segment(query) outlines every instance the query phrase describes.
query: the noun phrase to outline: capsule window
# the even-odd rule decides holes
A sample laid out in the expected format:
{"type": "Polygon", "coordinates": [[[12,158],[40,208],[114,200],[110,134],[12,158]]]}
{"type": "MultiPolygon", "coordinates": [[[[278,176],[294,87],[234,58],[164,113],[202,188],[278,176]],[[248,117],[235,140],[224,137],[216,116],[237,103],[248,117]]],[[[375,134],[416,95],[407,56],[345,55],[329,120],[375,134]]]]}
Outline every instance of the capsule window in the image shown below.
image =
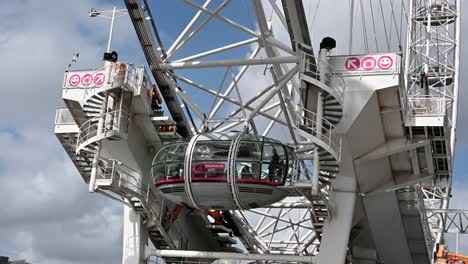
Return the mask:
{"type": "Polygon", "coordinates": [[[237,152],[236,161],[236,167],[237,177],[243,179],[260,179],[261,161],[261,152],[262,144],[261,142],[247,141],[241,141],[237,152]]]}
{"type": "Polygon", "coordinates": [[[182,162],[173,162],[169,163],[166,163],[165,169],[166,169],[167,180],[178,179],[183,178],[184,176],[184,163],[182,162]]]}
{"type": "Polygon", "coordinates": [[[173,144],[167,154],[166,162],[183,162],[185,158],[185,154],[187,147],[188,143],[184,142],[180,143],[177,143],[173,144]]]}
{"type": "Polygon", "coordinates": [[[165,177],[164,164],[157,164],[153,166],[152,171],[152,176],[156,184],[158,181],[165,180],[165,177]]]}
{"type": "Polygon", "coordinates": [[[268,143],[264,143],[262,159],[262,166],[261,179],[266,180],[277,183],[279,182],[283,182],[286,174],[287,161],[286,154],[284,147],[280,144],[268,143]]]}
{"type": "Polygon", "coordinates": [[[229,151],[231,141],[199,141],[195,146],[192,158],[192,180],[201,180],[207,178],[227,178],[227,162],[229,151]]]}
{"type": "Polygon", "coordinates": [[[287,178],[285,184],[288,185],[292,185],[293,180],[298,178],[298,163],[294,153],[293,149],[289,147],[287,147],[288,163],[288,171],[287,178]]]}
{"type": "Polygon", "coordinates": [[[170,146],[165,146],[158,152],[153,161],[151,173],[153,180],[157,183],[158,181],[165,180],[166,175],[165,174],[165,168],[164,170],[166,156],[170,146]]]}

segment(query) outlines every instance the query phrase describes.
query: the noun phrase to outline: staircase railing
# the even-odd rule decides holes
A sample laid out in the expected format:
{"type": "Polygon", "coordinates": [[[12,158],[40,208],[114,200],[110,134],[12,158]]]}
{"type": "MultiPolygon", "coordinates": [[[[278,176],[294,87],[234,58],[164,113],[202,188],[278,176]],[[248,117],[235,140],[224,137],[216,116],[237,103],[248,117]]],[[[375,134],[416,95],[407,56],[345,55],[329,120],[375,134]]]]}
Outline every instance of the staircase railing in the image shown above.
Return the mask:
{"type": "Polygon", "coordinates": [[[117,160],[110,160],[107,166],[101,164],[99,167],[97,178],[111,181],[111,190],[116,192],[119,195],[129,200],[135,198],[139,200],[148,220],[158,220],[160,215],[147,204],[149,204],[156,199],[152,190],[152,179],[149,177],[144,177],[140,172],[129,167],[117,160]]]}
{"type": "Polygon", "coordinates": [[[417,197],[418,210],[420,215],[421,222],[426,244],[428,255],[429,253],[429,258],[432,260],[435,241],[433,240],[430,228],[427,214],[422,191],[420,186],[416,186],[415,190],[417,197]]]}
{"type": "Polygon", "coordinates": [[[336,156],[337,160],[340,160],[341,152],[341,147],[342,141],[341,137],[334,132],[335,126],[330,122],[324,118],[319,116],[315,113],[301,106],[297,105],[296,109],[299,114],[296,117],[296,127],[303,130],[308,133],[317,138],[324,143],[326,147],[333,151],[336,156]],[[317,121],[321,118],[321,122],[317,121]]]}
{"type": "Polygon", "coordinates": [[[80,127],[78,135],[77,144],[77,150],[80,150],[91,139],[100,135],[106,135],[106,132],[127,133],[129,122],[129,113],[122,110],[116,110],[99,115],[87,121],[80,127]]]}
{"type": "Polygon", "coordinates": [[[309,54],[305,52],[301,52],[300,61],[299,60],[300,70],[300,75],[306,75],[324,83],[332,89],[333,95],[337,97],[336,99],[343,102],[344,98],[345,86],[345,81],[340,75],[334,67],[326,62],[315,62],[313,55],[309,54]]]}

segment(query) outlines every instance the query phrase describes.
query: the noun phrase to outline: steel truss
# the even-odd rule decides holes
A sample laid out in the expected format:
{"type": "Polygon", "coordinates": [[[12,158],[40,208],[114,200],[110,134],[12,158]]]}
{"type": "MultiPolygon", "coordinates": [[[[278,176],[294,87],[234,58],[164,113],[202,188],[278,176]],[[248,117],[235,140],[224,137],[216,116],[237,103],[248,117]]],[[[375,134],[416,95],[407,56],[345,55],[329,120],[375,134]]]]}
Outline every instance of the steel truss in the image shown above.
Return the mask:
{"type": "MultiPolygon", "coordinates": [[[[454,215],[448,210],[452,179],[456,121],[457,117],[458,84],[459,66],[460,22],[460,0],[411,0],[410,5],[410,18],[408,31],[406,65],[406,91],[407,95],[404,99],[405,114],[411,118],[437,116],[445,117],[443,127],[424,126],[425,137],[431,141],[436,176],[432,185],[421,187],[421,208],[423,227],[426,233],[426,240],[429,252],[433,252],[435,245],[443,239],[443,233],[447,227],[447,220],[452,224],[456,216],[460,219],[464,214],[458,214],[454,215]],[[436,130],[442,133],[431,133],[436,130]]],[[[410,128],[411,134],[417,128],[410,128]]],[[[449,228],[455,226],[449,224],[449,228]]]]}
{"type": "MultiPolygon", "coordinates": [[[[279,39],[275,37],[272,20],[277,19],[282,30],[288,31],[288,25],[277,1],[272,0],[265,4],[260,0],[255,0],[246,4],[256,21],[249,21],[255,25],[249,27],[224,15],[230,7],[241,2],[231,0],[217,1],[208,0],[201,5],[191,0],[181,1],[195,9],[194,15],[167,50],[153,42],[151,48],[158,51],[146,55],[155,79],[162,78],[177,95],[177,100],[193,119],[188,129],[195,134],[205,131],[223,132],[235,129],[252,131],[255,133],[280,139],[302,149],[305,157],[301,162],[302,180],[310,180],[311,160],[319,149],[313,146],[319,142],[321,154],[332,153],[332,159],[339,160],[340,149],[331,145],[340,143],[331,141],[333,124],[302,106],[301,97],[302,86],[299,72],[313,68],[317,71],[317,65],[308,65],[316,62],[312,55],[304,56],[298,47],[292,47],[289,39],[279,39]],[[211,21],[215,21],[248,37],[234,40],[230,43],[205,50],[196,51],[196,38],[206,34],[211,21]],[[197,74],[191,73],[201,69],[209,71],[217,69],[217,76],[223,76],[218,83],[211,81],[207,84],[206,77],[197,80],[197,74]],[[304,127],[315,132],[313,137],[303,131],[298,133],[300,123],[305,122],[301,116],[308,117],[309,127],[304,127]],[[263,87],[255,87],[255,92],[251,90],[252,76],[262,79],[263,87]],[[160,57],[155,60],[153,53],[160,57]],[[196,95],[204,100],[199,101],[196,95]]],[[[247,211],[243,210],[231,211],[236,223],[243,231],[242,242],[250,252],[298,255],[317,255],[324,218],[328,217],[326,198],[330,190],[329,183],[325,184],[321,183],[320,200],[324,197],[325,201],[317,201],[311,202],[296,191],[296,201],[284,201],[265,208],[247,211]],[[319,217],[322,224],[316,224],[319,217]]],[[[154,25],[153,33],[149,34],[148,26],[142,25],[141,19],[146,16],[152,19],[149,7],[139,11],[135,7],[142,4],[139,0],[125,0],[144,51],[149,48],[148,44],[157,30],[154,25]]],[[[330,69],[323,68],[320,78],[329,80],[330,69]]],[[[322,171],[322,178],[332,177],[333,173],[322,171]]],[[[171,111],[172,115],[182,114],[174,107],[170,107],[178,111],[171,111]]],[[[317,162],[316,176],[318,184],[319,171],[317,162]]],[[[211,39],[216,39],[216,35],[211,34],[211,39]]]]}

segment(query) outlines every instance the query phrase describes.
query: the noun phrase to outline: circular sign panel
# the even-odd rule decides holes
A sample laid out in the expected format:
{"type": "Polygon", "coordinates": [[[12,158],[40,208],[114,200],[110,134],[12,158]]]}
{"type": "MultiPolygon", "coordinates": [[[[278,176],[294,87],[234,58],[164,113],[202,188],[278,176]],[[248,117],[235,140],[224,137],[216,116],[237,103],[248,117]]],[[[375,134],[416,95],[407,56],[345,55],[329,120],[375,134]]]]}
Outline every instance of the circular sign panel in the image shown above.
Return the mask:
{"type": "Polygon", "coordinates": [[[385,56],[380,57],[378,61],[378,67],[381,69],[388,69],[392,67],[393,65],[393,59],[389,56],[385,55],[385,56]]]}
{"type": "Polygon", "coordinates": [[[80,76],[77,74],[73,74],[69,79],[69,85],[72,86],[78,86],[81,80],[80,76]]]}

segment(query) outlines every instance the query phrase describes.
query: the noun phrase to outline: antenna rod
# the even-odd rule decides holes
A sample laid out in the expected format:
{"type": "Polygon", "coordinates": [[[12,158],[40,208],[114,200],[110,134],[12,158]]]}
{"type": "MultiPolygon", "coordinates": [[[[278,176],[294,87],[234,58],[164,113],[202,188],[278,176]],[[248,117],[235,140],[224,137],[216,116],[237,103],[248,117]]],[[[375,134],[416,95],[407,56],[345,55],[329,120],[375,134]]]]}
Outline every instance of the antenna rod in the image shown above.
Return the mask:
{"type": "Polygon", "coordinates": [[[111,23],[110,28],[108,44],[107,49],[107,53],[111,52],[110,51],[112,38],[114,22],[116,10],[116,6],[113,7],[111,23]]]}

